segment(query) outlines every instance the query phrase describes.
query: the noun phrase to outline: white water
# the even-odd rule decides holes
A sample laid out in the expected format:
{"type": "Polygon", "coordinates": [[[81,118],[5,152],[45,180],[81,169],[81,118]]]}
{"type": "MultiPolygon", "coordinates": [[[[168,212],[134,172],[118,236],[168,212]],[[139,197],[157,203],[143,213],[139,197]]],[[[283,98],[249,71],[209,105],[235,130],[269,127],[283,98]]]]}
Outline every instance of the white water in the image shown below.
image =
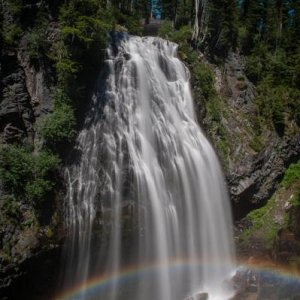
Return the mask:
{"type": "Polygon", "coordinates": [[[158,266],[155,271],[136,277],[127,290],[122,280],[115,279],[106,290],[105,295],[97,295],[92,299],[84,290],[80,299],[131,300],[181,300],[200,291],[209,292],[209,299],[228,299],[232,291],[224,282],[234,269],[230,211],[227,193],[218,161],[213,149],[203,134],[196,120],[189,82],[189,71],[176,56],[177,45],[159,38],[118,36],[108,49],[107,70],[102,76],[83,130],[79,134],[76,147],[77,156],[65,173],[69,181],[66,218],[69,234],[67,249],[66,284],[70,285],[86,281],[90,277],[103,272],[119,274],[126,264],[145,265],[154,263],[158,266]],[[186,267],[171,269],[175,259],[183,259],[187,262],[186,267]],[[197,262],[202,262],[202,267],[197,266],[197,262]]]}

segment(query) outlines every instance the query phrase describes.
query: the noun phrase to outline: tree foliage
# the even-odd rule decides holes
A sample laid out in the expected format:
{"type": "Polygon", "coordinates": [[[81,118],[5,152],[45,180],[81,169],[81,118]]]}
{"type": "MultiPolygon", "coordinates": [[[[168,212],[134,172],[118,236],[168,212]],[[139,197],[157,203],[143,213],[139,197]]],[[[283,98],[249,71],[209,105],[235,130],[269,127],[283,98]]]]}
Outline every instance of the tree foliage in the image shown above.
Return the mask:
{"type": "Polygon", "coordinates": [[[52,192],[55,185],[53,179],[53,177],[59,165],[59,158],[55,155],[49,152],[43,151],[36,155],[32,155],[31,151],[23,147],[10,145],[0,147],[0,179],[3,185],[4,191],[9,194],[13,195],[20,199],[26,200],[37,206],[52,192]]]}

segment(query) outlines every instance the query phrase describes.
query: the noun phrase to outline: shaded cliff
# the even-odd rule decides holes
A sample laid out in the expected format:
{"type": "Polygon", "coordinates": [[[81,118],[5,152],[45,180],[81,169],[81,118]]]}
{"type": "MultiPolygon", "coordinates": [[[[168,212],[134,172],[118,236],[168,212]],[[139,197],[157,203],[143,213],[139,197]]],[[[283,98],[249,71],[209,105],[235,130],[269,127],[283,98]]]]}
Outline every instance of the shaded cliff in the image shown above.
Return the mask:
{"type": "Polygon", "coordinates": [[[300,156],[300,129],[296,122],[285,116],[285,132],[280,133],[265,120],[260,118],[256,100],[257,94],[255,85],[249,81],[245,72],[245,58],[237,53],[230,53],[222,67],[212,66],[215,76],[215,86],[219,96],[221,116],[219,124],[224,128],[223,136],[218,133],[218,129],[214,129],[214,121],[208,112],[202,122],[213,142],[219,150],[220,157],[223,162],[233,206],[235,219],[239,219],[244,216],[251,210],[263,205],[275,191],[285,171],[289,164],[298,160],[300,156]],[[220,146],[219,140],[223,140],[223,147],[220,146]]]}

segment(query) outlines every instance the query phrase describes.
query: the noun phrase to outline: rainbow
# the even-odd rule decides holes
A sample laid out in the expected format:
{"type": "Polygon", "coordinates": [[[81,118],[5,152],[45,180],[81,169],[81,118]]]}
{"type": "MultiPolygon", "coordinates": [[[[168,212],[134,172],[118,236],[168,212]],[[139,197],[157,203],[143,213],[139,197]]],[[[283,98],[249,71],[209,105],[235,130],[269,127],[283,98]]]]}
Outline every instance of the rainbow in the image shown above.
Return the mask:
{"type": "MultiPolygon", "coordinates": [[[[86,298],[92,297],[102,292],[111,285],[114,281],[119,280],[124,284],[125,284],[133,280],[154,272],[163,268],[168,268],[172,271],[178,269],[187,268],[192,266],[201,268],[204,264],[197,260],[192,261],[190,260],[177,259],[167,264],[156,263],[145,265],[132,265],[125,268],[117,273],[102,274],[91,278],[85,282],[77,285],[69,289],[54,297],[54,300],[75,300],[80,299],[83,293],[88,297],[86,298]]],[[[248,264],[244,262],[240,262],[238,265],[242,268],[244,267],[257,272],[269,274],[282,278],[284,280],[291,280],[300,286],[300,278],[298,274],[286,268],[265,264],[261,262],[253,263],[248,264]]],[[[221,267],[213,263],[205,264],[211,267],[221,267]]],[[[224,263],[224,267],[226,267],[226,263],[224,263]]]]}

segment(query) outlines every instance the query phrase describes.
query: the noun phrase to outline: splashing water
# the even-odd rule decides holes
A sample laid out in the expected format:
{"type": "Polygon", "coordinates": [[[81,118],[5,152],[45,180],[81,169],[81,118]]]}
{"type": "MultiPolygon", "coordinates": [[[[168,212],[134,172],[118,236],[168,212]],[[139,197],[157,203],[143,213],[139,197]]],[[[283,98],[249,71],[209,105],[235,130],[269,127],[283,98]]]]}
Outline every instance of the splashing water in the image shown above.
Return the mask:
{"type": "Polygon", "coordinates": [[[66,248],[67,260],[65,271],[65,286],[84,283],[97,274],[118,274],[127,265],[142,265],[156,263],[157,268],[146,276],[138,276],[134,284],[124,290],[119,279],[115,276],[105,294],[90,297],[83,287],[79,299],[132,300],[182,300],[203,291],[209,293],[209,299],[228,299],[231,295],[231,289],[225,282],[234,269],[230,210],[225,185],[216,155],[196,122],[189,82],[189,71],[176,56],[177,45],[156,37],[136,37],[116,34],[108,50],[108,58],[83,129],[78,136],[75,150],[76,158],[65,171],[69,184],[66,208],[66,221],[69,232],[66,248]],[[173,270],[169,267],[176,258],[183,258],[190,262],[186,268],[173,270]],[[191,263],[195,260],[205,262],[201,268],[191,263]]]}

